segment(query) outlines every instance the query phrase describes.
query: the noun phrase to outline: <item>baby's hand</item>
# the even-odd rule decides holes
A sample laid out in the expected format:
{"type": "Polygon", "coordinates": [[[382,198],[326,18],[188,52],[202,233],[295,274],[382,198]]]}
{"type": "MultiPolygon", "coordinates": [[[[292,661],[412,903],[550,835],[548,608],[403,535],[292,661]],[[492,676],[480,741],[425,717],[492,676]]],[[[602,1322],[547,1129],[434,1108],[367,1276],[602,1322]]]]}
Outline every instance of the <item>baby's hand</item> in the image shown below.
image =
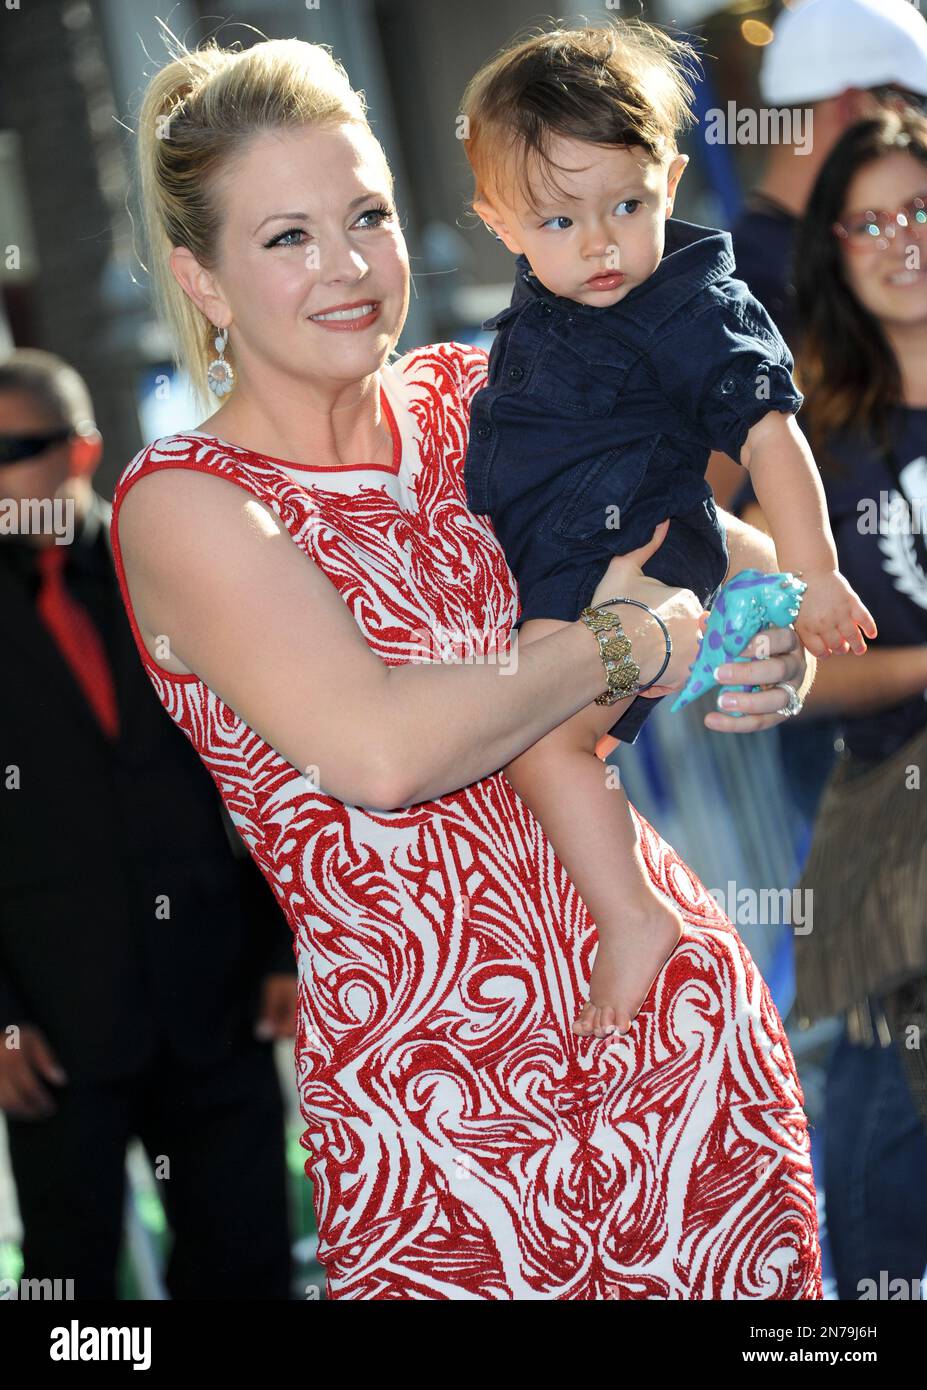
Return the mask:
{"type": "Polygon", "coordinates": [[[805,647],[817,658],[850,650],[861,656],[867,649],[862,633],[874,639],[878,634],[874,619],[852,588],[837,570],[802,572],[801,577],[807,585],[794,626],[805,647]]]}

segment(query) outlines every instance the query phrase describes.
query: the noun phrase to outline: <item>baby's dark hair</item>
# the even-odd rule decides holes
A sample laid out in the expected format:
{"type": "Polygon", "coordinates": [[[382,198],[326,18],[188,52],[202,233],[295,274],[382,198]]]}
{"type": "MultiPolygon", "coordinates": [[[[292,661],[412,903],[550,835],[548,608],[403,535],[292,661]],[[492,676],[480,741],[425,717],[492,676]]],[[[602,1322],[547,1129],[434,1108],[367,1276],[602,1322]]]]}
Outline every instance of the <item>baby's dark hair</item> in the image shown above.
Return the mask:
{"type": "Polygon", "coordinates": [[[643,148],[654,161],[676,150],[677,136],[695,120],[690,110],[698,62],[694,47],[643,21],[616,21],[594,27],[549,30],[508,44],[477,72],[468,84],[461,101],[465,151],[475,178],[474,201],[490,201],[508,187],[517,186],[529,207],[537,211],[538,200],[529,168],[537,161],[550,188],[557,189],[548,152],[549,137],[557,135],[602,145],[643,148]]]}

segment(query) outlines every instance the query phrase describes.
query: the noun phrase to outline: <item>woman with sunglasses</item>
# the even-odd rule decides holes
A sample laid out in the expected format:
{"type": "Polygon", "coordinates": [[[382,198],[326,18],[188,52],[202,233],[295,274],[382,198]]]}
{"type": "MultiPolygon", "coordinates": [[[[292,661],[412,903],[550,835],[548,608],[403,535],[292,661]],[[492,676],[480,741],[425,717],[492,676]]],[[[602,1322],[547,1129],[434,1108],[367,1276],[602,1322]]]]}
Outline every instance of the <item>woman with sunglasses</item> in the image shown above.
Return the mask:
{"type": "MultiPolygon", "coordinates": [[[[794,275],[802,338],[796,366],[805,401],[801,418],[822,474],[841,569],[877,620],[879,640],[858,660],[822,660],[807,708],[840,719],[839,757],[823,794],[801,885],[813,892],[814,930],[796,940],[796,1008],[800,1021],[843,1014],[843,1029],[829,1060],[824,1133],[826,1203],[840,1298],[890,1297],[891,1280],[918,1281],[927,1269],[927,1019],[924,1015],[927,978],[927,787],[920,791],[920,767],[927,759],[927,229],[927,120],[912,112],[885,114],[858,124],[841,138],[820,173],[796,242],[794,275]]],[[[757,509],[746,507],[743,518],[761,525],[757,509]]]]}

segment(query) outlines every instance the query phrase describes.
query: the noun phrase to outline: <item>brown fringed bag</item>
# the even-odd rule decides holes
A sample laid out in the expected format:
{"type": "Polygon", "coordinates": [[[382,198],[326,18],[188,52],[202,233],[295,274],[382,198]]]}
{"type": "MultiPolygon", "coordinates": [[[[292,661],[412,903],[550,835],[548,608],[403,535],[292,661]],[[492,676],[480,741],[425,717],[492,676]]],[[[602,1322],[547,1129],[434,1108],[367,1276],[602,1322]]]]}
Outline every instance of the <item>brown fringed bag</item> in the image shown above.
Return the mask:
{"type": "MultiPolygon", "coordinates": [[[[824,790],[810,850],[799,886],[813,891],[810,934],[795,939],[796,1009],[801,1027],[815,1018],[846,1011],[848,1039],[857,1044],[874,1045],[873,1016],[877,1021],[880,1045],[896,1044],[915,1104],[927,1128],[927,793],[920,785],[920,770],[927,752],[927,725],[888,759],[863,762],[847,754],[836,766],[824,790]]],[[[900,495],[909,503],[894,450],[889,447],[884,458],[900,495]]],[[[927,566],[927,545],[919,528],[915,528],[915,540],[927,566]]]]}
{"type": "MultiPolygon", "coordinates": [[[[796,1011],[800,1021],[811,1020],[864,1006],[868,995],[878,996],[927,973],[927,787],[917,786],[927,755],[927,726],[889,757],[861,771],[849,755],[839,761],[825,787],[799,889],[812,891],[811,932],[795,939],[796,1011]]],[[[872,1041],[867,1008],[858,1008],[865,1041],[872,1041]]]]}
{"type": "Polygon", "coordinates": [[[927,800],[927,787],[909,786],[927,754],[927,727],[890,757],[860,771],[849,758],[839,762],[824,790],[810,853],[798,887],[813,890],[810,934],[795,939],[796,1007],[801,1027],[812,1019],[846,1011],[847,1035],[857,1045],[874,1046],[873,1017],[877,1019],[879,1045],[896,1047],[915,1107],[927,1129],[927,800]]]}

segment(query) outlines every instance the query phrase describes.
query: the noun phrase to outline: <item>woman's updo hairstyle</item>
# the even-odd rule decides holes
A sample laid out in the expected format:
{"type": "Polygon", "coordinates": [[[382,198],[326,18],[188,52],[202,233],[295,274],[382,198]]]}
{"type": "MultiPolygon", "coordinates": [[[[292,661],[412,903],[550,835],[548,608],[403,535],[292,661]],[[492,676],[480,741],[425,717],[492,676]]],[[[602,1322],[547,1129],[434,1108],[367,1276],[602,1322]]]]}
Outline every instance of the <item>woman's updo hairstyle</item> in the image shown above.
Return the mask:
{"type": "MultiPolygon", "coordinates": [[[[137,178],[153,305],[172,335],[176,365],[187,371],[200,402],[207,408],[214,400],[206,384],[207,365],[215,355],[216,328],[197,308],[177,282],[168,263],[173,247],[185,246],[206,269],[215,267],[221,222],[219,191],[223,174],[251,137],[266,130],[307,126],[335,126],[355,121],[369,130],[364,93],[352,88],[346,72],[328,47],[296,39],[264,40],[244,50],[222,49],[211,39],[191,51],[160,21],[166,33],[165,44],[174,57],[149,80],[139,108],[137,127],[137,178]]],[[[231,336],[224,355],[233,363],[231,336]]]]}

